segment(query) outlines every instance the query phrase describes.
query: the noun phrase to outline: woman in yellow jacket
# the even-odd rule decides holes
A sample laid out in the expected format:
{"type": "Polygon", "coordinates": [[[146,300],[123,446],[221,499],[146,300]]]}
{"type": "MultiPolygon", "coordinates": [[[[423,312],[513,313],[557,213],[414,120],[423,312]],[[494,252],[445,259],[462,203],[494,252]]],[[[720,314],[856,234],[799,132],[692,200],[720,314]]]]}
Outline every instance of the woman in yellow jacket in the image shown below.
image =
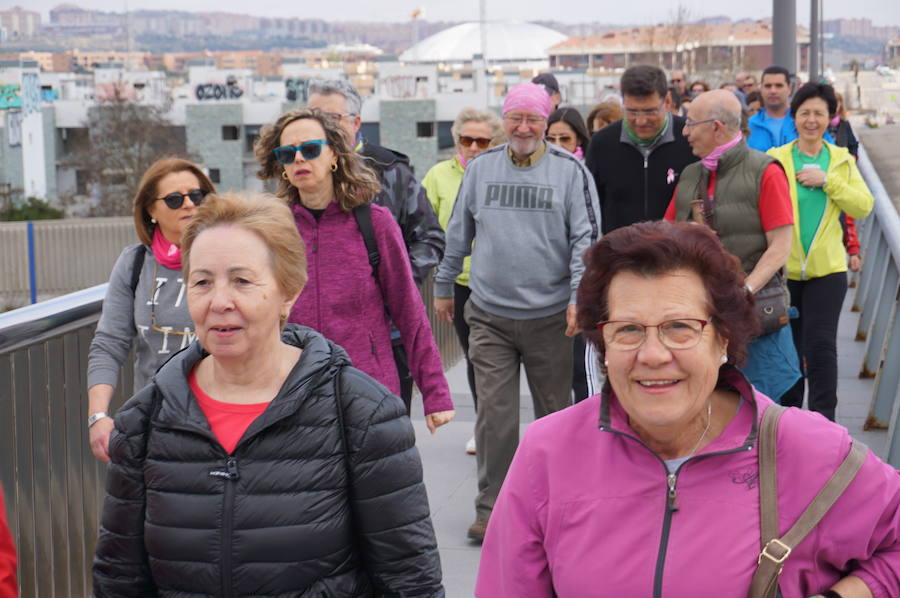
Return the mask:
{"type": "Polygon", "coordinates": [[[842,211],[855,218],[864,217],[872,210],[874,200],[848,150],[825,142],[823,138],[837,107],[837,101],[833,88],[827,84],[807,83],[795,94],[790,109],[796,124],[798,139],[768,152],[780,161],[790,182],[795,224],[793,244],[787,267],[791,304],[799,309],[800,317],[791,321],[793,337],[800,361],[805,364],[805,375],[781,399],[784,406],[802,406],[805,389],[809,388],[808,407],[834,421],[837,401],[837,367],[836,336],[838,321],[847,288],[847,260],[840,217],[842,211]]]}
{"type": "MultiPolygon", "coordinates": [[[[459,187],[462,181],[466,166],[474,157],[490,147],[502,143],[504,134],[501,121],[497,115],[491,111],[466,108],[459,113],[452,126],[451,131],[455,144],[455,155],[451,159],[440,162],[431,168],[422,180],[422,184],[425,190],[442,228],[446,229],[452,213],[459,187]]],[[[453,324],[467,361],[467,375],[470,391],[477,409],[477,399],[474,380],[474,369],[468,358],[468,346],[469,328],[463,317],[463,309],[469,297],[470,291],[468,285],[471,258],[467,257],[464,261],[463,271],[458,277],[454,286],[454,309],[453,324]]],[[[476,454],[474,437],[467,442],[466,451],[470,454],[476,454]]]]}

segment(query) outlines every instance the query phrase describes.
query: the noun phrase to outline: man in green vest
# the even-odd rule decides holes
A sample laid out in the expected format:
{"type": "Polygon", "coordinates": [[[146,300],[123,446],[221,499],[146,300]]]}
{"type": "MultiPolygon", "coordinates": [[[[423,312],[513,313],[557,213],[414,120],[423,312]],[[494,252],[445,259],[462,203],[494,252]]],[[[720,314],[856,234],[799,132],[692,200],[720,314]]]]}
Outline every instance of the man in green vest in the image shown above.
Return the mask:
{"type": "MultiPolygon", "coordinates": [[[[759,291],[783,268],[790,253],[794,220],[789,188],[784,171],[776,160],[763,153],[749,148],[741,133],[741,106],[734,94],[726,90],[715,90],[701,94],[690,105],[683,132],[694,153],[701,160],[684,168],[666,215],[667,220],[691,220],[706,224],[716,231],[726,249],[739,258],[746,275],[745,283],[750,294],[759,291]]],[[[793,348],[790,327],[784,326],[777,331],[758,337],[750,346],[748,362],[742,369],[757,389],[777,401],[799,378],[799,364],[791,355],[793,348]]]]}

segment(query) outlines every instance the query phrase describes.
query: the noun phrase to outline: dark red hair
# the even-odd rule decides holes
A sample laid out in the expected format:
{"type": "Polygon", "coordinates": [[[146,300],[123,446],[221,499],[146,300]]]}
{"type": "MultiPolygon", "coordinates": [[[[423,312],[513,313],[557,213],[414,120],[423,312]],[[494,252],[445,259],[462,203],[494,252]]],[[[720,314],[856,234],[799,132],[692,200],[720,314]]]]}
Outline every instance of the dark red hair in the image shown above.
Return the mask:
{"type": "Polygon", "coordinates": [[[739,260],[725,250],[715,233],[706,226],[687,222],[672,223],[664,221],[653,221],[636,224],[608,233],[584,253],[585,270],[577,293],[577,322],[586,338],[595,345],[602,365],[605,355],[605,348],[595,324],[608,319],[608,289],[613,278],[622,271],[648,276],[657,276],[681,269],[694,272],[700,277],[707,292],[710,319],[716,330],[728,343],[728,360],[739,365],[746,361],[748,344],[759,332],[760,326],[753,299],[743,286],[744,276],[739,260]]]}

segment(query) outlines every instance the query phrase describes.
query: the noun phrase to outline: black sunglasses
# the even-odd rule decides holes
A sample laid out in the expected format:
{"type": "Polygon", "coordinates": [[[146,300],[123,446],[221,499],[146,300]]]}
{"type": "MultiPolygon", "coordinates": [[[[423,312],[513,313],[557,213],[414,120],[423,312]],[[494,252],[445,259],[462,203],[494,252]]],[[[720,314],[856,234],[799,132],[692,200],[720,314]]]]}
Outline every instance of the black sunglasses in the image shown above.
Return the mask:
{"type": "Polygon", "coordinates": [[[489,145],[492,139],[486,138],[475,137],[467,136],[460,136],[459,140],[461,145],[464,147],[470,147],[474,143],[481,149],[486,149],[489,145]]]}
{"type": "Polygon", "coordinates": [[[190,198],[191,202],[196,206],[199,206],[204,200],[208,192],[200,189],[194,189],[184,194],[177,192],[171,193],[162,198],[158,198],[158,200],[164,201],[168,208],[175,210],[181,208],[185,198],[190,198]]]}
{"type": "Polygon", "coordinates": [[[284,165],[292,163],[295,159],[298,151],[305,160],[312,160],[318,158],[321,154],[322,150],[322,146],[328,144],[328,140],[319,139],[305,142],[298,146],[288,145],[278,147],[273,150],[274,156],[279,163],[284,165]]]}

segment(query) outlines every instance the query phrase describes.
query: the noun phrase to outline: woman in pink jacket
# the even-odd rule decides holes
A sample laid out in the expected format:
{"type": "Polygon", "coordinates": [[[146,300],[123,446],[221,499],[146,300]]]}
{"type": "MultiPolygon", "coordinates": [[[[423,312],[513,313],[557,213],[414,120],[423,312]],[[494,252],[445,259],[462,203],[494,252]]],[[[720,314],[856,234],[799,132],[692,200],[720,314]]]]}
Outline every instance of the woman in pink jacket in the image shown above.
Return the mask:
{"type": "MultiPolygon", "coordinates": [[[[602,393],[530,425],[513,461],[492,514],[483,547],[476,591],[477,598],[510,597],[747,597],[761,547],[758,437],[761,415],[774,403],[754,390],[735,366],[746,356],[748,342],[759,324],[737,264],[709,229],[686,223],[646,222],[612,232],[585,254],[586,269],[578,294],[578,324],[596,348],[608,380],[602,393]]],[[[870,453],[845,492],[807,537],[796,545],[786,560],[778,585],[784,598],[884,598],[900,596],[900,474],[870,453]]],[[[816,414],[789,408],[776,428],[779,534],[785,534],[847,456],[851,441],[845,429],[816,414]]]]}
{"type": "Polygon", "coordinates": [[[388,210],[370,203],[379,189],[376,177],[351,149],[337,120],[317,109],[289,111],[262,132],[254,150],[261,166],[259,178],[278,180],[277,195],[288,200],[307,250],[309,281],[291,311],[289,321],[313,328],[348,351],[354,366],[381,382],[396,395],[400,395],[400,383],[391,347],[390,321],[399,329],[409,360],[409,368],[422,394],[427,426],[432,432],[452,419],[454,410],[440,357],[421,298],[413,278],[401,232],[388,210]],[[368,207],[380,261],[375,275],[355,210],[368,207]]]}

